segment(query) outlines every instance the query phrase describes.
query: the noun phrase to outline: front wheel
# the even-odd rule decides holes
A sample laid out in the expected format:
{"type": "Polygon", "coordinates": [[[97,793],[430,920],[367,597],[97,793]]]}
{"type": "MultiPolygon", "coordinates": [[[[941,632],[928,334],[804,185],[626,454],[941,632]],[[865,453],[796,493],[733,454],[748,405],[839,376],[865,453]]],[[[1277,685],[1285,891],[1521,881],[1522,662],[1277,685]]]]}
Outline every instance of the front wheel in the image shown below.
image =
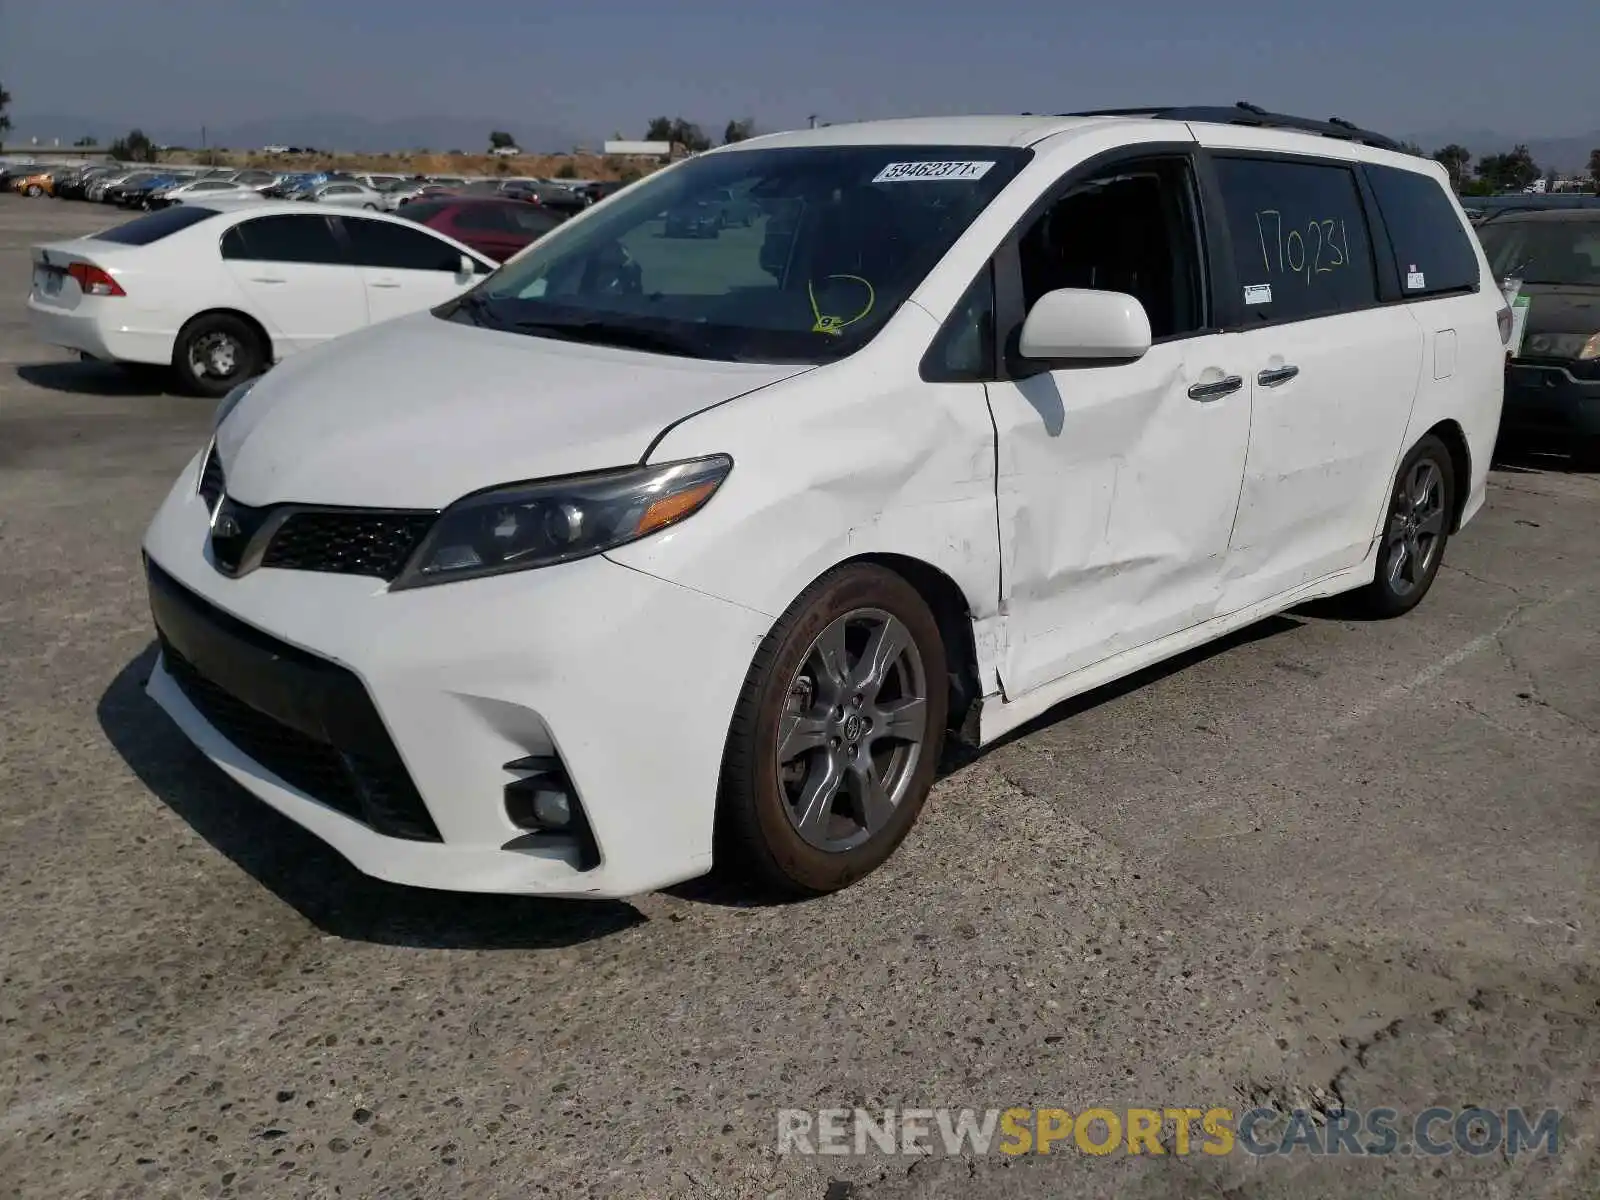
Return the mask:
{"type": "Polygon", "coordinates": [[[27,186],[26,193],[27,196],[33,198],[39,197],[42,193],[42,186],[35,184],[27,186]]]}
{"type": "Polygon", "coordinates": [[[758,649],[733,718],[725,755],[720,805],[719,865],[747,870],[762,883],[791,894],[818,895],[846,887],[882,864],[907,835],[932,785],[942,746],[948,703],[946,653],[936,620],[919,593],[900,576],[875,564],[854,564],[825,575],[790,607],[758,649]]]}
{"type": "Polygon", "coordinates": [[[266,350],[255,330],[239,318],[223,313],[198,316],[188,323],[179,334],[174,352],[173,367],[182,386],[192,393],[210,397],[221,397],[239,383],[259,373],[266,366],[266,350]]]}
{"type": "Polygon", "coordinates": [[[1387,618],[1405,614],[1417,605],[1428,592],[1438,572],[1453,520],[1456,483],[1452,460],[1446,446],[1435,436],[1427,435],[1407,455],[1396,478],[1385,528],[1382,535],[1375,580],[1357,595],[1370,615],[1387,618]]]}

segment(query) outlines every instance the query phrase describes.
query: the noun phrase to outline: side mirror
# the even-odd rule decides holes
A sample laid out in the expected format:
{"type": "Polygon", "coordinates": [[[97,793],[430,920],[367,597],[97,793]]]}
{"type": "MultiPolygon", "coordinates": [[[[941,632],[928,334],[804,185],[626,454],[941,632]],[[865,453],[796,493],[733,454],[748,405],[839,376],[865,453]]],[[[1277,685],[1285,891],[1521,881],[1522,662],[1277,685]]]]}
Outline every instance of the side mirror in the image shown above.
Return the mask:
{"type": "Polygon", "coordinates": [[[1047,369],[1052,363],[1061,365],[1138,360],[1148,352],[1153,340],[1148,316],[1139,300],[1125,293],[1080,289],[1058,289],[1040,296],[1026,316],[1017,345],[1017,355],[1030,364],[1047,369]]]}

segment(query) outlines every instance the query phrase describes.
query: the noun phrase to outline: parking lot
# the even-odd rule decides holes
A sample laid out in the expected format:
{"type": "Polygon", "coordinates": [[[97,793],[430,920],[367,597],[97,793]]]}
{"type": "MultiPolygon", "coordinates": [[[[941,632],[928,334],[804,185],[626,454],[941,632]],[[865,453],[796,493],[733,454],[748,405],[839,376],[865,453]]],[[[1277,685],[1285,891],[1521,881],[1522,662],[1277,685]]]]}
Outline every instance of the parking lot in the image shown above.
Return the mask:
{"type": "Polygon", "coordinates": [[[30,339],[23,308],[32,242],[82,234],[118,218],[102,207],[2,196],[0,226],[0,901],[0,1181],[12,1196],[516,1196],[887,1198],[968,1196],[1589,1196],[1600,1170],[1600,959],[1600,480],[1551,457],[1501,465],[1481,517],[1450,545],[1437,586],[1413,616],[1387,624],[1351,620],[1334,604],[1293,613],[1066,706],[946,775],[902,850],[863,883],[822,901],[767,906],[710,883],[595,905],[423,892],[376,883],[224,779],[142,694],[154,654],[137,549],[146,520],[209,430],[211,402],[164,394],[161,377],[75,361],[30,339]],[[1057,1154],[973,1159],[778,1155],[778,1110],[865,1106],[1338,1107],[1416,1112],[1433,1105],[1564,1109],[1560,1154],[1329,1159],[1057,1154]]]}

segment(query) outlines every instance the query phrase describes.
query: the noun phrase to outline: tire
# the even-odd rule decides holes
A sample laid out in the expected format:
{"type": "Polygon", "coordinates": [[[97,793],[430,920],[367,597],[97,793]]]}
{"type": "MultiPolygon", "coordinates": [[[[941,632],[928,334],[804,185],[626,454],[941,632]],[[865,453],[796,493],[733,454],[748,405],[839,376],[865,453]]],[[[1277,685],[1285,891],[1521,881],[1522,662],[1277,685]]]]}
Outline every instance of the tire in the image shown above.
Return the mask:
{"type": "Polygon", "coordinates": [[[1576,471],[1593,473],[1600,472],[1600,436],[1592,435],[1580,443],[1572,455],[1572,466],[1576,471]]]}
{"type": "Polygon", "coordinates": [[[1405,458],[1395,479],[1379,547],[1376,577],[1355,596],[1369,617],[1390,618],[1403,615],[1418,605],[1431,587],[1443,558],[1455,512],[1456,483],[1451,456],[1442,441],[1430,434],[1421,439],[1405,458]]]}
{"type": "Polygon", "coordinates": [[[225,313],[211,313],[192,318],[180,332],[174,348],[173,369],[182,388],[192,394],[220,398],[239,383],[259,373],[266,366],[266,350],[257,331],[242,319],[225,313]]]}
{"type": "Polygon", "coordinates": [[[862,562],[824,575],[796,600],[758,647],[733,717],[725,753],[719,803],[717,866],[786,895],[819,895],[842,889],[871,872],[889,857],[915,822],[935,778],[949,709],[946,654],[936,620],[918,592],[900,576],[880,566],[862,562]],[[873,650],[889,646],[899,648],[873,671],[873,650]],[[845,670],[828,670],[830,664],[841,649],[845,670]]]}
{"type": "Polygon", "coordinates": [[[367,211],[377,211],[377,206],[371,203],[367,203],[362,206],[367,211]]]}
{"type": "Polygon", "coordinates": [[[40,185],[34,184],[28,186],[25,194],[31,198],[36,198],[42,195],[42,189],[40,185]]]}

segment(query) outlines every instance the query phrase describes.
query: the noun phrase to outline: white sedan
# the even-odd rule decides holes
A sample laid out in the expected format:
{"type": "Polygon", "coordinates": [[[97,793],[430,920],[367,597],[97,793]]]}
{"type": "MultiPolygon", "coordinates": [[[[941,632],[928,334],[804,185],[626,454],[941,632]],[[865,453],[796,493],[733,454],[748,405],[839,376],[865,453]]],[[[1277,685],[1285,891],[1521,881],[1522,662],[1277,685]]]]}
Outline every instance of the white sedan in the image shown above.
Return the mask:
{"type": "Polygon", "coordinates": [[[432,307],[461,293],[494,268],[493,262],[450,238],[412,222],[378,213],[329,213],[292,202],[263,201],[208,205],[196,200],[155,212],[89,237],[40,245],[33,248],[33,282],[27,305],[31,327],[42,340],[105,361],[170,365],[187,390],[216,397],[284,357],[362,327],[432,307]]]}
{"type": "Polygon", "coordinates": [[[359,208],[375,212],[386,208],[385,194],[363,184],[351,182],[334,182],[323,185],[306,198],[311,202],[342,207],[359,208]]]}

